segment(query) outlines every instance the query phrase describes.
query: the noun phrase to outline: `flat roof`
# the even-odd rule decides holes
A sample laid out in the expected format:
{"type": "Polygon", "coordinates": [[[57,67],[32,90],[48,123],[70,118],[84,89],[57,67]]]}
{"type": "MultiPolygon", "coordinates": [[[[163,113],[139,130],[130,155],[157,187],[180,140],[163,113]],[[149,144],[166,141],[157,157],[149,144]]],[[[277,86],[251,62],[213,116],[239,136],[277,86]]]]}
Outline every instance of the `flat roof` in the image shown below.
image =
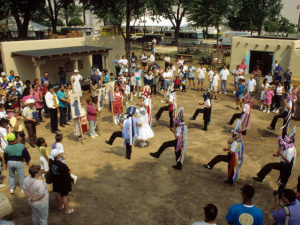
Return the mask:
{"type": "Polygon", "coordinates": [[[48,57],[55,56],[69,55],[83,53],[96,53],[102,51],[107,51],[113,49],[111,48],[100,47],[94,46],[73,46],[71,47],[56,48],[52,48],[33,50],[20,51],[12,52],[13,57],[14,56],[20,56],[39,57],[37,58],[48,56],[48,57]]]}
{"type": "Polygon", "coordinates": [[[300,40],[296,38],[294,38],[280,37],[264,36],[237,36],[240,37],[245,38],[249,38],[264,39],[270,39],[285,40],[300,40]]]}

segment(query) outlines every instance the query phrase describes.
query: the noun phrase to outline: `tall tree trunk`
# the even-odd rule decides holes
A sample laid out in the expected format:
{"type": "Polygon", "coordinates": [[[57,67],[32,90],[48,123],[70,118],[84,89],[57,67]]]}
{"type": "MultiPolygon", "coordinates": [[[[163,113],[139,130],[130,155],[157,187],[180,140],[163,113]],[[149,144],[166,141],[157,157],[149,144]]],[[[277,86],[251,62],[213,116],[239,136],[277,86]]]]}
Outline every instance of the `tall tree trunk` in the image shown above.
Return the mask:
{"type": "Polygon", "coordinates": [[[218,46],[219,40],[219,25],[218,22],[216,27],[217,29],[217,36],[216,34],[217,42],[217,47],[216,45],[217,49],[219,45],[218,46]]]}
{"type": "Polygon", "coordinates": [[[86,24],[86,10],[84,5],[83,7],[83,22],[85,26],[86,24]]]}
{"type": "Polygon", "coordinates": [[[129,61],[130,57],[130,23],[131,13],[131,9],[130,0],[127,0],[126,3],[126,32],[125,45],[126,53],[126,57],[129,63],[129,68],[130,66],[130,59],[129,61]]]}
{"type": "Polygon", "coordinates": [[[179,44],[179,38],[180,24],[178,25],[177,21],[176,20],[175,34],[174,33],[175,37],[175,45],[178,46],[179,44]]]}

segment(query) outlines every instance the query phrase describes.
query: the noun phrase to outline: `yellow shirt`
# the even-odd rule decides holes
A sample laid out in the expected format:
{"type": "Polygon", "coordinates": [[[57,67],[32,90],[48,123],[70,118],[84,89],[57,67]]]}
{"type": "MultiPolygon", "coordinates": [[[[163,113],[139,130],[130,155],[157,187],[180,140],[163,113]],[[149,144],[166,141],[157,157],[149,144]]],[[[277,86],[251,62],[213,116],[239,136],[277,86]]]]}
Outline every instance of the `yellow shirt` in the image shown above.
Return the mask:
{"type": "Polygon", "coordinates": [[[15,127],[17,120],[15,116],[14,116],[10,119],[10,123],[12,127],[13,127],[15,131],[19,132],[24,131],[24,119],[25,118],[21,117],[20,118],[18,121],[18,127],[16,130],[15,127]]]}

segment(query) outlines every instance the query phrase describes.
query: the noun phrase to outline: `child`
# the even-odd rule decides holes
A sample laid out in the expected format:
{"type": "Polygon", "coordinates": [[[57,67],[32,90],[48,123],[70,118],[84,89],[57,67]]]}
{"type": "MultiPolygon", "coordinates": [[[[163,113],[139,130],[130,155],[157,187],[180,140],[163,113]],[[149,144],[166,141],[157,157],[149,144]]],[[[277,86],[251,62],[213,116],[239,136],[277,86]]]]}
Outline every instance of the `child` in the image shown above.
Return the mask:
{"type": "Polygon", "coordinates": [[[0,119],[5,118],[7,118],[8,117],[4,107],[4,106],[5,105],[0,103],[0,119]]]}
{"type": "Polygon", "coordinates": [[[42,177],[44,177],[44,174],[48,172],[49,170],[49,153],[47,149],[47,144],[44,138],[40,137],[39,137],[36,144],[38,148],[38,150],[40,154],[40,164],[42,171],[42,177]]]}
{"type": "Polygon", "coordinates": [[[282,97],[285,92],[282,82],[279,82],[277,87],[276,88],[275,104],[275,110],[274,108],[273,112],[278,113],[279,113],[279,109],[281,104],[282,97]]]}
{"type": "Polygon", "coordinates": [[[174,86],[175,90],[179,90],[180,88],[180,80],[179,76],[176,76],[174,82],[174,86]]]}
{"type": "Polygon", "coordinates": [[[110,73],[110,81],[114,81],[115,79],[113,73],[110,73]]]}
{"type": "Polygon", "coordinates": [[[135,76],[131,71],[130,73],[130,103],[133,99],[133,97],[136,84],[136,80],[135,76]]]}
{"type": "Polygon", "coordinates": [[[263,110],[264,101],[265,97],[265,93],[268,89],[269,85],[270,86],[268,82],[268,80],[266,77],[263,81],[262,85],[260,86],[262,87],[260,101],[261,99],[261,103],[260,110],[263,110]]]}
{"type": "Polygon", "coordinates": [[[125,85],[125,91],[124,91],[126,98],[126,105],[127,105],[129,100],[130,100],[131,91],[130,84],[130,77],[127,77],[125,85]]]}
{"type": "Polygon", "coordinates": [[[119,122],[119,120],[123,114],[123,96],[118,86],[116,86],[115,91],[113,95],[114,95],[112,106],[113,106],[114,122],[116,124],[120,123],[119,122]]]}
{"type": "Polygon", "coordinates": [[[299,91],[298,86],[297,84],[294,84],[291,90],[291,91],[293,106],[294,109],[293,112],[296,112],[297,100],[299,95],[299,91]]]}
{"type": "Polygon", "coordinates": [[[95,131],[96,130],[97,114],[97,109],[91,98],[89,98],[86,100],[87,104],[87,119],[89,123],[90,132],[90,136],[91,138],[95,138],[99,136],[95,131]]]}
{"type": "Polygon", "coordinates": [[[272,98],[274,95],[274,91],[272,90],[272,86],[269,86],[267,92],[266,90],[264,102],[265,104],[265,108],[263,112],[266,112],[267,110],[267,113],[270,113],[270,107],[272,102],[272,98]]]}
{"type": "Polygon", "coordinates": [[[182,92],[186,92],[186,79],[183,75],[181,83],[182,91],[182,92]]]}
{"type": "Polygon", "coordinates": [[[242,107],[242,100],[243,94],[245,87],[244,82],[246,81],[243,79],[239,79],[238,82],[238,84],[236,88],[236,94],[235,92],[236,102],[236,107],[237,105],[236,109],[238,110],[240,105],[241,109],[242,107]]]}
{"type": "Polygon", "coordinates": [[[52,145],[52,149],[57,149],[62,151],[63,153],[62,152],[63,157],[58,160],[62,161],[64,163],[66,162],[65,157],[63,143],[62,145],[63,138],[63,134],[56,134],[55,139],[56,140],[52,145]]]}

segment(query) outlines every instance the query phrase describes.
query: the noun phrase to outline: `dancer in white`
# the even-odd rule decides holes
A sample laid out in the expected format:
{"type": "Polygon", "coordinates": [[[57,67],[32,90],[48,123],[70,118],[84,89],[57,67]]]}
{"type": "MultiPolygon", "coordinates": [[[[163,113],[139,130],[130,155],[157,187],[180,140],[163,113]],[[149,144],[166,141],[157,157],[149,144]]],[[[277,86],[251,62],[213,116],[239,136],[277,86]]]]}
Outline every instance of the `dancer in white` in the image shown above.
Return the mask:
{"type": "Polygon", "coordinates": [[[139,131],[139,135],[137,138],[137,139],[143,141],[138,145],[141,147],[145,147],[148,145],[146,141],[154,137],[154,134],[149,124],[148,118],[148,114],[145,107],[142,106],[138,111],[137,122],[139,126],[138,127],[139,131]]]}

